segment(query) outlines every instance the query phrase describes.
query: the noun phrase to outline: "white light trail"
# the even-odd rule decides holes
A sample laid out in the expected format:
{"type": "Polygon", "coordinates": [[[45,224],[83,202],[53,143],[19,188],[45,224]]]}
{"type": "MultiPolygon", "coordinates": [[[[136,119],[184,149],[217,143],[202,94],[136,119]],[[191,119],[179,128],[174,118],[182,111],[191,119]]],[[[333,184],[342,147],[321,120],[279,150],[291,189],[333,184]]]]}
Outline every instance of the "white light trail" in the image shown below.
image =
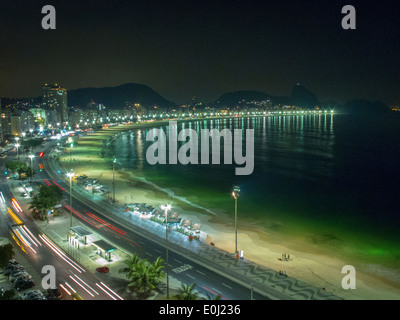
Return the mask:
{"type": "Polygon", "coordinates": [[[75,294],[76,292],[66,281],[65,283],[75,294]]]}
{"type": "Polygon", "coordinates": [[[98,295],[100,294],[96,291],[84,281],[79,277],[76,275],[74,276],[78,279],[89,288],[96,294],[98,295]]]}
{"type": "Polygon", "coordinates": [[[21,226],[21,228],[22,231],[28,239],[32,240],[31,241],[36,247],[41,246],[41,244],[33,235],[25,225],[21,226]]]}
{"type": "Polygon", "coordinates": [[[72,295],[71,294],[61,283],[60,286],[68,295],[72,295]]]}
{"type": "Polygon", "coordinates": [[[58,248],[44,235],[39,235],[43,242],[49,246],[49,248],[53,250],[56,254],[70,265],[76,270],[80,273],[85,272],[85,270],[77,264],[71,259],[63,252],[58,248]]]}
{"type": "Polygon", "coordinates": [[[120,300],[125,300],[117,294],[105,284],[102,282],[100,282],[104,287],[108,289],[111,293],[118,297],[120,300]]]}
{"type": "Polygon", "coordinates": [[[118,300],[114,297],[108,292],[104,289],[97,283],[95,284],[104,292],[114,300],[118,300]]]}
{"type": "Polygon", "coordinates": [[[70,278],[82,288],[89,294],[93,297],[95,296],[89,291],[81,284],[75,279],[71,276],[69,276],[70,278]]]}

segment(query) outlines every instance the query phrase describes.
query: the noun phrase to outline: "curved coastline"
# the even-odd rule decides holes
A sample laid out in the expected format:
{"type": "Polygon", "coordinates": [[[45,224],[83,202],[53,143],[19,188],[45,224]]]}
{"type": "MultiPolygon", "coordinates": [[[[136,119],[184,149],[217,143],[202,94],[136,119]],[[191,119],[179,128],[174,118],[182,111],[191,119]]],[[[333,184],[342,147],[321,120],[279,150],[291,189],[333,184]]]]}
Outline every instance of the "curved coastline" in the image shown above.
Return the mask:
{"type": "MultiPolygon", "coordinates": [[[[378,296],[383,299],[399,299],[399,286],[384,277],[390,269],[384,270],[380,266],[372,265],[366,266],[368,273],[357,272],[357,290],[343,290],[340,285],[342,277],[341,270],[346,263],[340,259],[326,255],[318,249],[307,247],[307,243],[293,239],[285,238],[284,244],[276,237],[278,233],[263,229],[249,223],[241,226],[238,235],[246,257],[250,260],[275,270],[285,269],[290,276],[319,287],[323,287],[338,296],[348,299],[374,299],[378,296]],[[278,259],[282,253],[290,253],[292,260],[284,265],[278,259]]],[[[119,203],[146,202],[153,205],[172,201],[177,211],[182,212],[184,216],[201,223],[204,230],[218,247],[229,252],[233,251],[233,226],[224,216],[197,205],[178,195],[172,194],[170,190],[158,186],[144,177],[137,177],[127,170],[116,169],[117,199],[119,203]]],[[[100,179],[103,185],[111,186],[112,180],[112,168],[110,159],[100,158],[99,155],[107,145],[107,140],[116,139],[123,133],[133,129],[150,128],[166,124],[169,120],[144,123],[105,128],[82,137],[72,152],[73,163],[70,160],[68,152],[59,160],[65,168],[73,168],[76,174],[85,174],[92,178],[100,179]]],[[[184,119],[178,121],[192,121],[196,119],[184,119]]]]}

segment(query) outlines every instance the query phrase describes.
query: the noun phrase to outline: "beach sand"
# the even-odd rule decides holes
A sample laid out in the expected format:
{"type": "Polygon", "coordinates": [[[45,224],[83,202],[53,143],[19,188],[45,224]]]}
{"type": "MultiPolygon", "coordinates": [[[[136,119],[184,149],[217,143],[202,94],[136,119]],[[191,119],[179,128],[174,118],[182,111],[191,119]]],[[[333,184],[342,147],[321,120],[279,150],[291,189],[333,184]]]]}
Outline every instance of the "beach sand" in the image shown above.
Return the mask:
{"type": "MultiPolygon", "coordinates": [[[[355,300],[400,299],[400,281],[390,281],[385,273],[392,271],[383,269],[378,265],[356,265],[356,290],[344,290],[341,285],[344,276],[341,272],[343,267],[349,263],[338,258],[326,255],[320,248],[311,245],[305,239],[282,237],[276,232],[262,229],[253,222],[241,222],[238,232],[238,249],[243,249],[245,258],[274,270],[285,270],[287,275],[328,291],[342,298],[355,300]],[[290,254],[290,261],[279,260],[283,253],[290,254]]],[[[177,199],[173,199],[163,191],[135,177],[132,173],[122,170],[115,170],[116,191],[116,198],[119,204],[138,202],[142,202],[157,206],[163,203],[173,203],[174,211],[181,212],[181,217],[201,224],[202,231],[208,235],[207,239],[215,243],[215,246],[230,252],[234,252],[234,227],[232,221],[228,220],[223,214],[213,215],[206,211],[177,199]]],[[[91,178],[99,179],[102,185],[107,186],[108,190],[112,190],[112,160],[99,157],[103,145],[102,140],[106,140],[120,132],[135,128],[156,125],[156,123],[142,123],[133,125],[122,125],[103,129],[79,138],[72,151],[72,156],[67,152],[60,157],[60,162],[65,169],[73,168],[76,175],[84,174],[91,178]]],[[[112,191],[104,196],[111,197],[112,191]]]]}

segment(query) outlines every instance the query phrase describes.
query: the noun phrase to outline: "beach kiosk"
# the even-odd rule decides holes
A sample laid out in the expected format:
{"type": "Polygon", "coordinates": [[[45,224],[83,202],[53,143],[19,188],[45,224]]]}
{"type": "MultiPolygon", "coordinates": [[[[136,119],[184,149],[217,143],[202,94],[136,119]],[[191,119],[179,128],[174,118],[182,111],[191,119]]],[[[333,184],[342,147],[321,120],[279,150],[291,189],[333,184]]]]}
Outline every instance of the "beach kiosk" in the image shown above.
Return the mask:
{"type": "Polygon", "coordinates": [[[97,254],[103,258],[107,261],[110,262],[112,261],[111,256],[112,258],[111,253],[116,250],[116,248],[107,242],[103,240],[97,240],[99,241],[94,241],[92,244],[97,247],[97,254]]]}
{"type": "MultiPolygon", "coordinates": [[[[181,215],[177,212],[175,212],[173,213],[168,215],[168,224],[171,225],[177,225],[181,222],[181,218],[178,216],[181,215]]],[[[165,215],[164,216],[165,218],[165,215]]]]}

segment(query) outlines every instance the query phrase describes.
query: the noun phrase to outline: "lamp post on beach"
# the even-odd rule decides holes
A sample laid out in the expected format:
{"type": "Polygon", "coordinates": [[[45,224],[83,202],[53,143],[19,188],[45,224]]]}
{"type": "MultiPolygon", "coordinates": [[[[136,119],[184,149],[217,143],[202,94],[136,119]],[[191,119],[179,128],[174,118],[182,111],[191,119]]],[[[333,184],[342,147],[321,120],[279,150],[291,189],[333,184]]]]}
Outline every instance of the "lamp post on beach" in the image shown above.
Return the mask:
{"type": "Polygon", "coordinates": [[[113,159],[113,183],[112,182],[113,190],[113,199],[114,203],[116,201],[115,196],[115,176],[114,172],[115,166],[116,161],[117,161],[115,157],[113,159]]]}
{"type": "Polygon", "coordinates": [[[71,171],[71,172],[67,173],[67,176],[70,180],[70,226],[72,229],[72,178],[75,174],[72,171],[72,168],[71,171]]]}
{"type": "Polygon", "coordinates": [[[239,196],[240,190],[241,189],[237,186],[234,186],[232,193],[233,198],[234,196],[235,202],[235,254],[239,253],[238,252],[237,247],[237,200],[239,196]]]}
{"type": "Polygon", "coordinates": [[[171,208],[171,205],[169,204],[167,205],[163,205],[162,204],[161,209],[165,211],[166,233],[166,268],[167,286],[167,299],[169,299],[169,284],[168,265],[168,212],[171,208]]]}

